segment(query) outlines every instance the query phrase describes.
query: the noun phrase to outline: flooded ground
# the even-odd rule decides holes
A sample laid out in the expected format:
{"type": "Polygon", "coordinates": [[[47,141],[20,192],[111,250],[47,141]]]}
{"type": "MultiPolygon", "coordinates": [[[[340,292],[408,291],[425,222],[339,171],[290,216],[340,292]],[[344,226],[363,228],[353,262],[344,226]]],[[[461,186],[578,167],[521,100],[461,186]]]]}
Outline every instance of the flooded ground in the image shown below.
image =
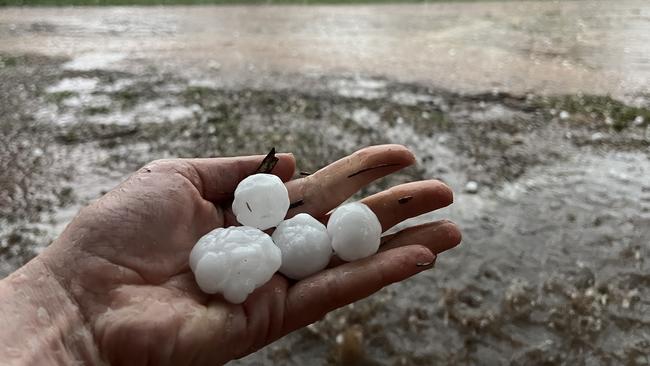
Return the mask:
{"type": "Polygon", "coordinates": [[[457,193],[454,206],[410,223],[447,216],[460,224],[464,234],[463,245],[441,256],[434,269],[338,312],[234,364],[338,364],[342,357],[364,365],[499,364],[650,365],[650,147],[650,58],[650,7],[643,1],[616,2],[546,2],[334,7],[253,7],[46,9],[1,9],[0,23],[0,275],[5,275],[33,256],[63,229],[79,207],[110,189],[141,165],[156,158],[231,155],[266,152],[271,146],[297,154],[299,170],[312,171],[360,147],[385,142],[406,144],[416,152],[419,164],[366,190],[362,195],[405,181],[435,177],[448,182],[457,193]]]}
{"type": "Polygon", "coordinates": [[[343,74],[387,77],[403,82],[427,82],[446,89],[470,92],[498,89],[512,92],[612,94],[619,97],[650,93],[650,26],[647,2],[643,0],[619,1],[523,1],[415,4],[409,5],[297,6],[145,7],[105,8],[3,8],[0,14],[0,51],[15,53],[43,53],[69,57],[73,59],[67,66],[87,69],[125,66],[136,67],[139,60],[155,62],[158,67],[185,74],[189,77],[203,79],[207,68],[220,70],[212,82],[278,85],[274,74],[338,75],[343,74]]]}

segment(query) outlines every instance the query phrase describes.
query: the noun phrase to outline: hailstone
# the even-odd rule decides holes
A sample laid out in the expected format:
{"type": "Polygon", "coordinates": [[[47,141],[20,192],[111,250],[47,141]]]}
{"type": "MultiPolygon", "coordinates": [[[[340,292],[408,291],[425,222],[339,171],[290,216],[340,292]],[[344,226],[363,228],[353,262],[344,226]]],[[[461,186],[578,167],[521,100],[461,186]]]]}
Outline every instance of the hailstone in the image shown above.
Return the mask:
{"type": "Polygon", "coordinates": [[[332,247],[337,255],[342,259],[346,261],[352,261],[367,257],[377,252],[380,244],[381,232],[381,225],[377,217],[369,207],[364,204],[357,202],[342,205],[333,212],[330,217],[327,226],[327,230],[332,240],[332,247]]]}
{"type": "Polygon", "coordinates": [[[280,223],[275,230],[272,236],[274,243],[280,248],[282,255],[282,264],[280,268],[281,273],[290,278],[298,280],[305,278],[325,268],[329,262],[332,254],[331,241],[326,228],[323,224],[308,214],[302,213],[280,223]]]}
{"type": "Polygon", "coordinates": [[[285,217],[289,207],[290,203],[287,190],[283,182],[277,176],[269,174],[254,174],[241,181],[234,192],[234,200],[232,204],[233,211],[239,223],[243,225],[249,226],[264,230],[277,226],[285,217]]]}
{"type": "Polygon", "coordinates": [[[240,227],[218,228],[201,237],[190,253],[189,265],[195,276],[196,281],[202,291],[209,294],[220,293],[230,302],[236,304],[241,303],[257,288],[269,281],[272,276],[280,267],[282,258],[280,249],[274,244],[270,236],[259,230],[251,227],[242,226],[240,227]]]}

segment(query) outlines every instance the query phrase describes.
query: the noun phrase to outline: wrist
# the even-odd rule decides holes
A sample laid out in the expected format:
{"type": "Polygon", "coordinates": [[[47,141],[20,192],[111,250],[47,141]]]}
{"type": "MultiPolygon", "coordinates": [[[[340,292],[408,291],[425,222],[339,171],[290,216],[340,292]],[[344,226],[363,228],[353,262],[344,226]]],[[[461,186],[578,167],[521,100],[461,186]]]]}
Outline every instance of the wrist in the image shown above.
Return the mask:
{"type": "Polygon", "coordinates": [[[48,268],[40,257],[36,258],[0,282],[0,358],[9,365],[46,364],[50,365],[89,364],[101,363],[93,337],[78,307],[66,289],[48,268]]]}

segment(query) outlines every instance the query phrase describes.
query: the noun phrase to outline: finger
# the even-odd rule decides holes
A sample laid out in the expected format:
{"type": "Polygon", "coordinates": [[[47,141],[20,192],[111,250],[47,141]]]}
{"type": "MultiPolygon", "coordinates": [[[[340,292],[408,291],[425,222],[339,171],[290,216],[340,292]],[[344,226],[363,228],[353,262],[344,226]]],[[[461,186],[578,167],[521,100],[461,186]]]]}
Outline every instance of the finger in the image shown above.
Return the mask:
{"type": "MultiPolygon", "coordinates": [[[[399,223],[410,218],[447,206],[453,202],[453,194],[450,188],[440,181],[434,180],[428,180],[403,184],[364,198],[361,202],[367,205],[376,215],[379,220],[382,227],[382,231],[385,231],[399,223]]],[[[335,256],[329,263],[329,267],[334,267],[339,265],[344,262],[335,256]]],[[[409,244],[416,244],[425,245],[428,241],[422,241],[418,242],[413,242],[409,244]]],[[[327,221],[328,217],[324,217],[323,221],[327,221]]]]}
{"type": "Polygon", "coordinates": [[[443,220],[410,227],[393,234],[385,235],[382,240],[380,251],[386,251],[408,245],[421,245],[427,247],[430,251],[436,255],[452,248],[460,244],[462,237],[461,233],[456,224],[447,220],[443,220]]]}
{"type": "Polygon", "coordinates": [[[335,268],[329,269],[299,282],[290,288],[287,296],[285,312],[284,334],[317,321],[330,311],[368,296],[388,285],[405,279],[431,267],[435,259],[435,255],[425,247],[417,245],[402,247],[376,254],[371,257],[361,260],[344,264],[335,268]]]}
{"type": "Polygon", "coordinates": [[[449,205],[453,202],[453,193],[450,188],[443,183],[437,180],[428,180],[403,184],[364,198],[361,202],[367,205],[377,216],[382,226],[382,232],[405,220],[449,205]]]}
{"type": "MultiPolygon", "coordinates": [[[[185,160],[195,168],[199,176],[197,189],[198,188],[204,198],[215,203],[219,203],[232,198],[233,192],[241,180],[254,173],[264,158],[264,154],[255,156],[216,158],[192,159],[185,160]]],[[[293,175],[295,167],[295,157],[291,154],[276,154],[278,161],[271,173],[276,175],[284,181],[290,180],[293,175]]]]}
{"type": "Polygon", "coordinates": [[[362,149],[321,169],[313,174],[307,177],[288,182],[287,186],[291,202],[295,204],[300,202],[299,206],[289,210],[287,217],[291,217],[299,213],[308,213],[315,217],[322,216],[341,203],[362,188],[375,180],[413,164],[415,160],[413,155],[406,147],[399,145],[380,145],[362,149]]]}
{"type": "MultiPolygon", "coordinates": [[[[453,222],[446,220],[441,220],[411,227],[402,230],[396,233],[383,236],[381,241],[380,252],[410,245],[420,245],[425,247],[436,255],[457,246],[462,240],[461,232],[453,222]]],[[[328,265],[329,268],[338,266],[346,262],[335,256],[334,256],[328,265]]]]}

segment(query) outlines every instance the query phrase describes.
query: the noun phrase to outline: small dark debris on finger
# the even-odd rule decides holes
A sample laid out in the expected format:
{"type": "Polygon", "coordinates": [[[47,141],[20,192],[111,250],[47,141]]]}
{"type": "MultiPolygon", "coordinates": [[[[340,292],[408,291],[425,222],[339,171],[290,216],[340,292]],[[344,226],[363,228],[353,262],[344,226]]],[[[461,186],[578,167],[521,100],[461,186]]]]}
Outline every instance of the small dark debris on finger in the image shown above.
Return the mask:
{"type": "Polygon", "coordinates": [[[274,147],[270,150],[270,151],[265,157],[259,166],[253,174],[257,174],[262,173],[267,174],[271,173],[274,168],[279,160],[280,159],[275,156],[276,151],[274,147]]]}
{"type": "Polygon", "coordinates": [[[399,198],[398,201],[399,204],[404,204],[408,202],[413,199],[413,196],[406,196],[399,198]]]}
{"type": "Polygon", "coordinates": [[[432,266],[434,263],[434,261],[430,261],[428,262],[420,262],[416,263],[416,266],[419,267],[425,267],[432,266]]]}
{"type": "Polygon", "coordinates": [[[289,205],[289,209],[292,209],[300,206],[304,204],[304,200],[302,199],[299,200],[294,202],[289,205]]]}
{"type": "Polygon", "coordinates": [[[348,174],[348,178],[351,178],[355,176],[372,170],[377,169],[395,166],[399,166],[401,164],[395,163],[383,163],[385,164],[380,164],[375,166],[362,169],[349,175],[348,174]]]}

